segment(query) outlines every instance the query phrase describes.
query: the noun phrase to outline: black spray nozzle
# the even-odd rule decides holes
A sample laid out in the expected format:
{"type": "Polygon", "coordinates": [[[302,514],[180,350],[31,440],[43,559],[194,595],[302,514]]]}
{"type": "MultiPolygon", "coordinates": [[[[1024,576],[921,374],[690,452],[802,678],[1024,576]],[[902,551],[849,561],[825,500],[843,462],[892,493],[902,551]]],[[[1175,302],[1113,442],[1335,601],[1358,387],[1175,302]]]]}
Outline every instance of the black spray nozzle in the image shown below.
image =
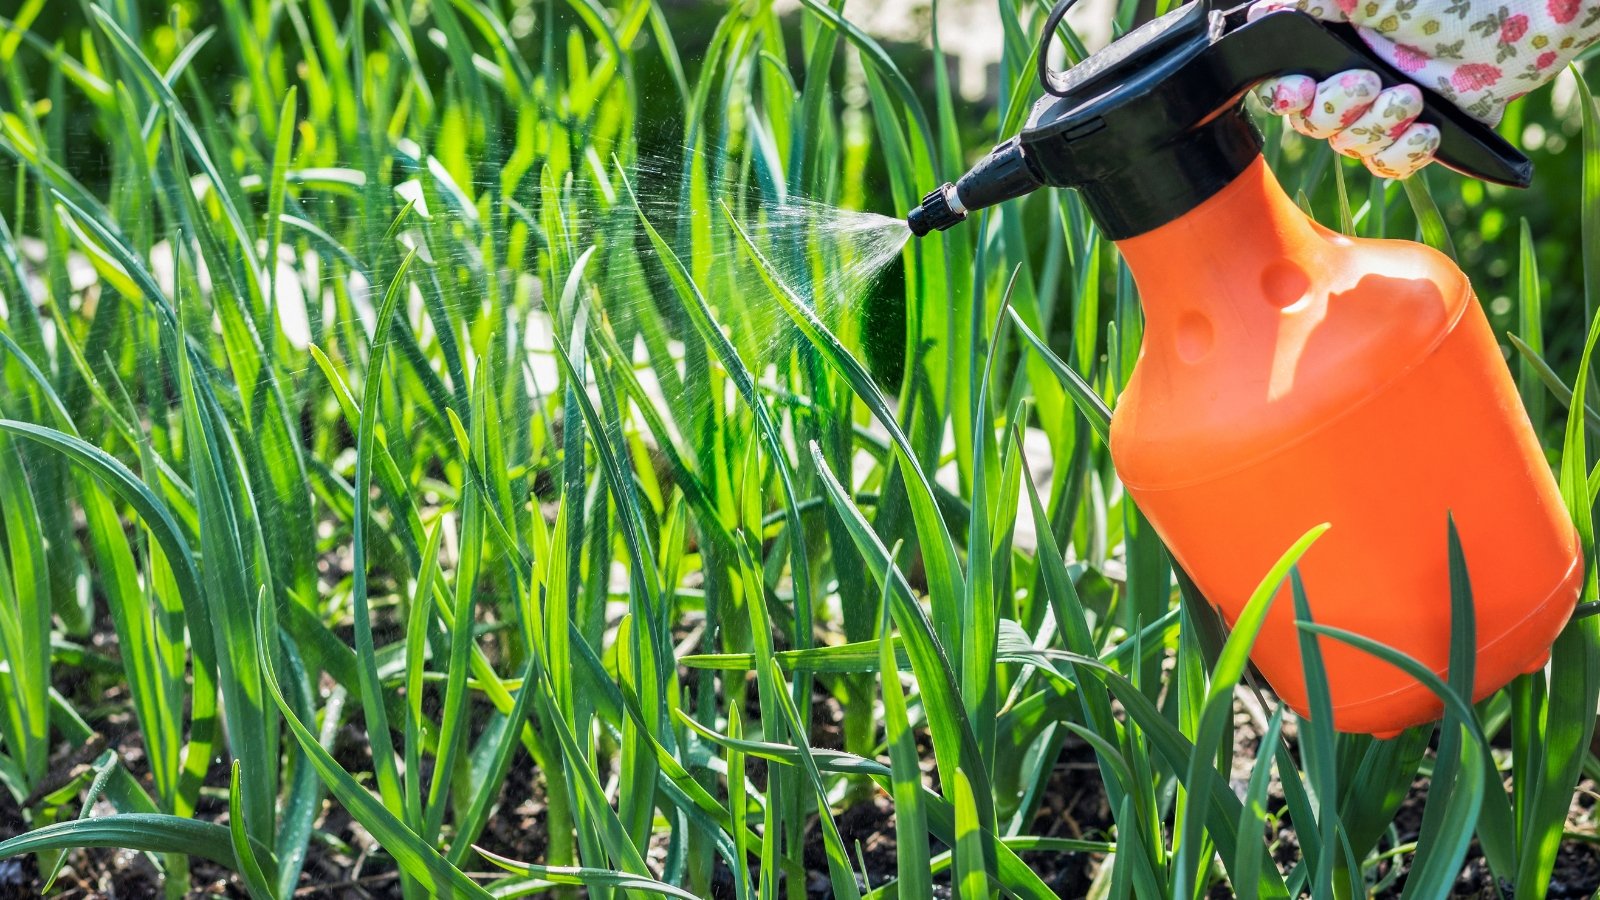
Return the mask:
{"type": "Polygon", "coordinates": [[[907,224],[916,236],[921,237],[935,230],[945,230],[964,220],[969,213],[1022,196],[1042,186],[1045,182],[1041,175],[1035,171],[1019,138],[1013,138],[996,147],[954,184],[946,184],[926,195],[919,206],[908,215],[907,224]]]}
{"type": "Polygon", "coordinates": [[[927,194],[918,206],[907,215],[907,225],[915,236],[922,237],[934,231],[947,230],[965,219],[967,210],[958,198],[956,184],[946,183],[927,194]]]}
{"type": "MultiPolygon", "coordinates": [[[[996,148],[955,184],[931,193],[907,220],[918,236],[953,226],[969,212],[1018,196],[1044,185],[1076,188],[1106,237],[1117,240],[1142,234],[1177,218],[1225,187],[1259,156],[1261,141],[1243,108],[1243,94],[1268,77],[1296,73],[1323,79],[1349,69],[1372,69],[1386,86],[1416,82],[1374,54],[1350,26],[1324,22],[1293,9],[1280,10],[1249,20],[1245,5],[1222,10],[1220,0],[1196,0],[1138,28],[1063,73],[1040,66],[1045,96],[1036,104],[1020,134],[996,148]]],[[[1465,175],[1500,184],[1527,186],[1532,174],[1530,161],[1491,129],[1424,85],[1417,84],[1424,100],[1420,120],[1440,129],[1439,162],[1465,175]]],[[[1048,22],[1053,26],[1073,0],[1059,0],[1048,22]]],[[[1040,50],[1041,62],[1047,53],[1051,27],[1040,50]]]]}

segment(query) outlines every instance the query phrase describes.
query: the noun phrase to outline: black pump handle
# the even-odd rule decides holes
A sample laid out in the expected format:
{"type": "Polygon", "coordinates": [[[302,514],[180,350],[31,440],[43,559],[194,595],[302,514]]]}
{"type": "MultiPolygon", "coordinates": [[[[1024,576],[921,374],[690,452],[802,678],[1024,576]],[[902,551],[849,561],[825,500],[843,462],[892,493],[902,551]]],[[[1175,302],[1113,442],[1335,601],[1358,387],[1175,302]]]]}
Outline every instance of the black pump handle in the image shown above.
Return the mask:
{"type": "Polygon", "coordinates": [[[1421,89],[1424,105],[1418,120],[1438,127],[1441,139],[1435,158],[1450,169],[1480,180],[1522,188],[1530,185],[1534,169],[1530,160],[1495,131],[1431,89],[1410,79],[1407,75],[1375,55],[1349,24],[1324,22],[1296,10],[1276,11],[1230,28],[1227,19],[1243,20],[1245,14],[1238,8],[1229,15],[1213,11],[1213,27],[1220,23],[1226,32],[1212,47],[1220,56],[1219,62],[1230,71],[1234,85],[1249,86],[1273,76],[1304,74],[1321,80],[1350,69],[1367,69],[1377,73],[1385,87],[1411,83],[1421,89]]]}
{"type": "Polygon", "coordinates": [[[1077,0],[1056,0],[1046,20],[1041,36],[1037,56],[1037,70],[1041,86],[1046,93],[1055,96],[1063,96],[1064,92],[1060,85],[1064,74],[1052,68],[1049,63],[1049,51],[1056,36],[1057,31],[1069,10],[1074,6],[1077,0]]]}

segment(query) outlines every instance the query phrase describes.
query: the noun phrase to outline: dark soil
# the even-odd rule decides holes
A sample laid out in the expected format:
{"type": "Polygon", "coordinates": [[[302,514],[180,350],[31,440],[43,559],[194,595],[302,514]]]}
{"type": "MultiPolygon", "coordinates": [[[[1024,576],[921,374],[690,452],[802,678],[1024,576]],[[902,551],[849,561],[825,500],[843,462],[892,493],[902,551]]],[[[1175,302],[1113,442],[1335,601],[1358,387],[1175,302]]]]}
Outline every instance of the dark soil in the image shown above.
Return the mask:
{"type": "MultiPolygon", "coordinates": [[[[338,900],[386,900],[400,897],[395,866],[365,831],[339,805],[325,802],[296,896],[338,900]]],[[[1067,742],[1054,766],[1030,832],[1034,835],[1106,840],[1115,829],[1092,749],[1074,738],[1067,742]]],[[[518,754],[479,845],[513,859],[544,861],[549,842],[543,780],[526,754],[518,754]]],[[[130,900],[162,897],[158,864],[143,854],[112,849],[69,851],[56,883],[55,897],[130,900]]],[[[863,868],[873,887],[894,878],[898,855],[892,803],[882,791],[863,787],[852,804],[834,815],[854,868],[863,868]]],[[[81,710],[94,712],[90,719],[105,746],[114,747],[135,777],[145,780],[143,748],[127,712],[126,699],[86,678],[60,686],[81,710]]],[[[1104,860],[1095,853],[1025,853],[1023,858],[1061,898],[1086,896],[1104,860]]],[[[1554,898],[1590,897],[1600,886],[1600,845],[1570,839],[1561,847],[1547,896],[1554,898]]],[[[0,861],[0,900],[37,897],[45,874],[33,856],[0,861]]],[[[1498,891],[1479,848],[1474,843],[1452,896],[1460,898],[1511,898],[1505,884],[1498,891]]],[[[246,897],[232,873],[198,858],[190,870],[190,897],[246,897]]],[[[833,696],[818,688],[812,707],[813,744],[838,749],[843,743],[841,706],[833,696]]],[[[811,821],[804,858],[808,896],[821,899],[833,896],[818,822],[811,821]]],[[[1232,781],[1239,790],[1257,751],[1260,716],[1242,708],[1236,720],[1236,766],[1232,781]]],[[[335,757],[352,773],[372,770],[365,736],[357,725],[346,725],[335,741],[335,757]]],[[[211,772],[196,816],[226,822],[226,770],[219,762],[211,772]]],[[[1421,822],[1428,784],[1419,779],[1395,820],[1399,841],[1412,841],[1421,822]]],[[[23,811],[5,791],[0,791],[0,841],[25,830],[23,811]]],[[[99,752],[62,750],[53,768],[66,782],[99,752]]],[[[1586,780],[1574,796],[1573,817],[1591,828],[1596,785],[1586,780]]],[[[1299,853],[1292,826],[1281,824],[1273,850],[1280,865],[1292,865],[1299,853]]],[[[733,897],[731,873],[720,867],[713,877],[712,900],[733,897]]],[[[1399,897],[1405,885],[1403,867],[1377,898],[1399,897]]],[[[757,785],[766,783],[766,765],[751,759],[749,775],[757,785]]],[[[935,879],[935,896],[949,897],[948,874],[935,879]]],[[[652,847],[646,858],[659,865],[665,847],[652,847]]],[[[1379,868],[1378,877],[1389,876],[1388,865],[1409,865],[1409,856],[1379,868]]],[[[1211,896],[1229,897],[1226,883],[1218,883],[1211,896]]],[[[932,759],[925,735],[919,735],[924,757],[932,759]]],[[[757,691],[752,681],[745,692],[753,705],[757,691]]],[[[930,839],[931,853],[948,849],[930,839]]],[[[94,815],[110,813],[103,800],[94,815]]],[[[708,673],[687,675],[689,682],[708,673]]]]}

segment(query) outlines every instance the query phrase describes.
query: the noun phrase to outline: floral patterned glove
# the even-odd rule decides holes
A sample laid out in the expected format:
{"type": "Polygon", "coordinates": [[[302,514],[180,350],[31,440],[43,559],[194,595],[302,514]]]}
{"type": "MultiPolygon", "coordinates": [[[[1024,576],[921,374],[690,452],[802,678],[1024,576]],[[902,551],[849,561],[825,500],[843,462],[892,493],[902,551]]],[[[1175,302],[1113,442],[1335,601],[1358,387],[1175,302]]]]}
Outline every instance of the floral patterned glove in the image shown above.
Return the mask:
{"type": "MultiPolygon", "coordinates": [[[[1251,19],[1282,8],[1298,8],[1321,19],[1350,22],[1378,56],[1488,125],[1498,123],[1506,104],[1551,79],[1578,53],[1600,36],[1600,0],[1260,0],[1248,11],[1251,19]]],[[[1374,72],[1352,69],[1319,84],[1307,76],[1288,76],[1264,83],[1257,91],[1268,111],[1287,116],[1291,127],[1311,137],[1328,138],[1336,151],[1362,159],[1374,173],[1384,177],[1405,177],[1430,162],[1440,140],[1436,127],[1414,122],[1422,104],[1420,92],[1408,84],[1384,90],[1374,72]]]]}

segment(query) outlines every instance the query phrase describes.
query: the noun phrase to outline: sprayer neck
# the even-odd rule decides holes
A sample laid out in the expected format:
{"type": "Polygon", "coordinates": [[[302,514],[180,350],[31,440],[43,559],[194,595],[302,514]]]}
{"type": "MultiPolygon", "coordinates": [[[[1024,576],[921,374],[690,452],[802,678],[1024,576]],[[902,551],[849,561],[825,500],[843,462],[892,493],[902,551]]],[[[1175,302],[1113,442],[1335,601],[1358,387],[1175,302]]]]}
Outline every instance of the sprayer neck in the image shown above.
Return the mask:
{"type": "MultiPolygon", "coordinates": [[[[1151,231],[1117,241],[1117,246],[1129,266],[1152,324],[1166,314],[1172,299],[1207,295],[1215,302],[1227,303],[1240,278],[1268,270],[1283,260],[1300,256],[1304,247],[1326,235],[1287,195],[1259,153],[1225,186],[1181,216],[1151,231]]],[[[1302,265],[1315,265],[1315,260],[1305,260],[1302,265]]]]}
{"type": "Polygon", "coordinates": [[[1142,235],[1183,217],[1234,182],[1251,162],[1260,158],[1261,138],[1241,106],[1236,105],[1153,150],[1141,148],[1125,165],[1087,181],[1078,180],[1075,185],[1102,232],[1114,241],[1142,235]]]}

